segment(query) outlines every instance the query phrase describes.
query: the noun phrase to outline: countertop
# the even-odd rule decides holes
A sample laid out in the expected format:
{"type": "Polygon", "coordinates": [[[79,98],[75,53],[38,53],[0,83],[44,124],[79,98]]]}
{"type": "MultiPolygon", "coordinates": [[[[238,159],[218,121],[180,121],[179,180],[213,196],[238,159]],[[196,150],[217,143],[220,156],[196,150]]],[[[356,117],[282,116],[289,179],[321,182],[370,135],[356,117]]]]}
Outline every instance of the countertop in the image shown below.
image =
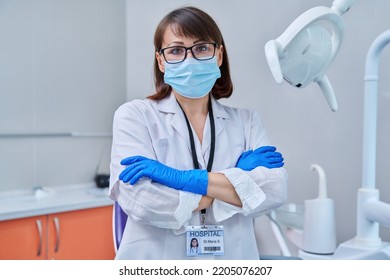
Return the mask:
{"type": "Polygon", "coordinates": [[[0,221],[50,214],[99,207],[113,205],[114,202],[108,198],[108,188],[101,189],[96,187],[95,183],[91,182],[92,183],[86,183],[68,186],[35,188],[30,190],[6,191],[0,192],[0,221]]]}

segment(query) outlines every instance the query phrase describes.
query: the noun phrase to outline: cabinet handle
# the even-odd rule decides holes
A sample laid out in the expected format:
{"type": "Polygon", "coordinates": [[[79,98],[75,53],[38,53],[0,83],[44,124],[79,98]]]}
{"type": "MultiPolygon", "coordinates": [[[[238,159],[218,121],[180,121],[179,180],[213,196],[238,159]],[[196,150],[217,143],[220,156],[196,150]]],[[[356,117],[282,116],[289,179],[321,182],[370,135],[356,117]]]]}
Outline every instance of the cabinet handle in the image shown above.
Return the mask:
{"type": "Polygon", "coordinates": [[[37,256],[40,256],[42,251],[43,239],[42,222],[40,219],[37,219],[36,222],[37,228],[39,235],[39,243],[37,252],[37,256]]]}
{"type": "Polygon", "coordinates": [[[54,217],[53,220],[55,226],[56,234],[56,240],[54,252],[57,253],[59,249],[60,241],[60,222],[58,217],[54,217]]]}

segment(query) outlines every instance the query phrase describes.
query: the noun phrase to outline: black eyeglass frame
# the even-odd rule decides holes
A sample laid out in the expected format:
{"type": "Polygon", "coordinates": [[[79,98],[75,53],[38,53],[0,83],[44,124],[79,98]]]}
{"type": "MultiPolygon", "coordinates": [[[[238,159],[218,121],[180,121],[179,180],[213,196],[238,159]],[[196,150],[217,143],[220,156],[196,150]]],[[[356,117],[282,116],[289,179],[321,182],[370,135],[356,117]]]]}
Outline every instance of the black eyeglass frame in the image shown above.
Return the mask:
{"type": "Polygon", "coordinates": [[[187,57],[188,50],[190,50],[194,58],[200,61],[204,61],[212,59],[215,55],[216,49],[218,46],[218,44],[216,43],[205,42],[203,43],[198,43],[193,45],[189,47],[179,46],[173,46],[164,48],[159,51],[159,54],[163,54],[161,55],[163,56],[165,61],[169,64],[177,64],[183,62],[187,57]],[[203,45],[206,44],[210,44],[214,46],[213,56],[205,58],[204,59],[200,58],[197,58],[195,54],[194,53],[193,48],[197,46],[203,45]],[[184,58],[182,60],[173,62],[168,61],[165,56],[164,51],[168,49],[172,49],[173,48],[181,48],[185,50],[184,58]]]}

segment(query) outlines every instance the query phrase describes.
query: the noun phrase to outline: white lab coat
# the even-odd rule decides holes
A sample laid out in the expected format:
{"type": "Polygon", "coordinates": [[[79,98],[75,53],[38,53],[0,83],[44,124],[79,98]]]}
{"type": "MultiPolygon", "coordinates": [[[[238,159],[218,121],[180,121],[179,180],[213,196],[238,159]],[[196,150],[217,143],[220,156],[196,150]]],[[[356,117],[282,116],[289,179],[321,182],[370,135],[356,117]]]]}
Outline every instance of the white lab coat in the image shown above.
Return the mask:
{"type": "MultiPolygon", "coordinates": [[[[184,170],[193,169],[193,163],[188,130],[183,113],[177,103],[174,95],[170,94],[168,98],[160,101],[144,100],[134,100],[119,107],[114,116],[110,182],[110,198],[118,201],[121,207],[129,216],[121,244],[115,259],[194,259],[186,256],[186,242],[185,225],[200,225],[200,213],[196,209],[201,198],[199,195],[170,188],[145,178],[132,186],[117,179],[124,167],[119,164],[123,158],[138,155],[157,160],[173,168],[184,170]]],[[[287,187],[287,174],[284,168],[269,169],[260,167],[248,172],[235,167],[238,158],[245,151],[270,144],[259,115],[253,111],[225,106],[212,98],[212,103],[215,121],[216,136],[215,153],[212,172],[223,173],[233,185],[243,204],[242,208],[215,199],[212,206],[207,210],[205,223],[210,225],[217,224],[224,226],[225,244],[225,256],[216,256],[215,259],[259,259],[254,230],[253,218],[269,211],[281,205],[286,201],[287,187]]],[[[195,145],[199,163],[202,169],[206,169],[210,148],[210,125],[208,117],[204,129],[202,145],[194,133],[195,145]]]]}

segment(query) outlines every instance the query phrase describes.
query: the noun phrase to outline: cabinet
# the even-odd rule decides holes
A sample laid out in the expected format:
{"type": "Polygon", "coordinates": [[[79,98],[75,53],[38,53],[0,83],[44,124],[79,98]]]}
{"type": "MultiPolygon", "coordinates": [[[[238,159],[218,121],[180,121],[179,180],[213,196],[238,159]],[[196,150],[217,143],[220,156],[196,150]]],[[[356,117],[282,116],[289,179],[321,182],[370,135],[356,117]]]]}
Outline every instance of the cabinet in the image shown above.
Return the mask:
{"type": "Polygon", "coordinates": [[[96,260],[113,259],[115,254],[112,232],[112,206],[107,206],[81,210],[60,213],[37,216],[0,222],[0,259],[17,260],[15,259],[32,260],[54,259],[71,260],[96,260]]]}

